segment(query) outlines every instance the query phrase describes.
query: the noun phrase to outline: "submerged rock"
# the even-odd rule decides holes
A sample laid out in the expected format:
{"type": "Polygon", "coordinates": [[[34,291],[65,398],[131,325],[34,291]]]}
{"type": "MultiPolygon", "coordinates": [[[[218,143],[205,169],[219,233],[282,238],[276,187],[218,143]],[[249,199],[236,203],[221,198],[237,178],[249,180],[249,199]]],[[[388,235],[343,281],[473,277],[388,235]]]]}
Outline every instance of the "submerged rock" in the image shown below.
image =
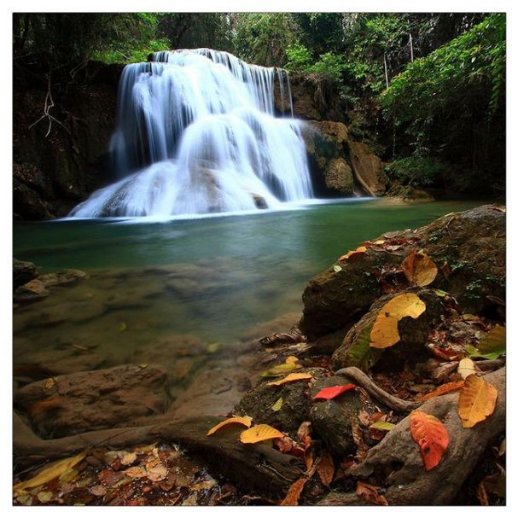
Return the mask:
{"type": "Polygon", "coordinates": [[[36,278],[39,274],[39,273],[35,264],[31,262],[19,260],[14,257],[13,264],[13,285],[14,289],[19,287],[36,278]]]}
{"type": "Polygon", "coordinates": [[[42,438],[54,438],[77,433],[114,427],[118,425],[132,424],[139,418],[166,412],[168,399],[166,374],[160,368],[148,366],[125,365],[107,369],[74,373],[55,377],[29,384],[19,389],[15,395],[15,407],[27,415],[34,429],[42,438]]]}

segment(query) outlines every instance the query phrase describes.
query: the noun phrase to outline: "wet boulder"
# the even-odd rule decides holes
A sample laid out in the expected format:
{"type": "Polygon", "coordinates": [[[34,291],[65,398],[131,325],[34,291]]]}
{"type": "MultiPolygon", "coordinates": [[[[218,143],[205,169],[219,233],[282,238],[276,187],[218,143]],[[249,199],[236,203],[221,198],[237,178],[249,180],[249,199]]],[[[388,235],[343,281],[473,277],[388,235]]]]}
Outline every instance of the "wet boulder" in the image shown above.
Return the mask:
{"type": "Polygon", "coordinates": [[[35,264],[31,262],[19,260],[14,257],[13,264],[13,285],[14,289],[25,284],[33,279],[35,279],[39,274],[35,264]]]}
{"type": "Polygon", "coordinates": [[[378,156],[374,154],[366,144],[354,141],[349,141],[350,158],[356,179],[366,192],[373,196],[381,196],[385,193],[387,184],[387,178],[384,171],[384,164],[378,156]]]}
{"type": "Polygon", "coordinates": [[[133,424],[139,419],[150,416],[165,413],[168,404],[167,377],[164,371],[156,367],[141,365],[125,365],[107,369],[72,373],[67,375],[61,375],[32,383],[18,389],[15,395],[15,408],[27,415],[35,432],[44,438],[54,438],[83,432],[133,424]]]}

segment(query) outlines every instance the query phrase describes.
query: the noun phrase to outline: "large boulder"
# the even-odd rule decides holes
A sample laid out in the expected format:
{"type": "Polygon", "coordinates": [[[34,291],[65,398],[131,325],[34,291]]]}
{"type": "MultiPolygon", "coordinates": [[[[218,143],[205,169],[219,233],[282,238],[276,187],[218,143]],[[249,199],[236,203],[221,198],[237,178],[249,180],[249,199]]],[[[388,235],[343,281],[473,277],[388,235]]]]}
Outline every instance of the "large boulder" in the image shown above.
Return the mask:
{"type": "Polygon", "coordinates": [[[384,234],[379,239],[387,241],[384,245],[370,245],[365,253],[343,261],[336,267],[331,267],[311,280],[303,293],[304,308],[300,326],[311,342],[353,325],[367,312],[374,301],[381,296],[386,289],[385,275],[390,272],[407,284],[400,271],[400,266],[405,257],[415,250],[423,249],[437,265],[439,272],[432,286],[443,289],[455,297],[463,309],[469,313],[487,312],[505,299],[505,210],[496,206],[486,205],[459,213],[449,214],[422,228],[384,234]]]}
{"type": "Polygon", "coordinates": [[[98,430],[132,423],[140,418],[165,412],[168,400],[166,373],[158,368],[145,365],[125,365],[108,369],[73,373],[50,378],[46,380],[33,382],[19,389],[15,395],[15,407],[27,415],[34,429],[42,438],[53,438],[93,430],[98,430]]]}

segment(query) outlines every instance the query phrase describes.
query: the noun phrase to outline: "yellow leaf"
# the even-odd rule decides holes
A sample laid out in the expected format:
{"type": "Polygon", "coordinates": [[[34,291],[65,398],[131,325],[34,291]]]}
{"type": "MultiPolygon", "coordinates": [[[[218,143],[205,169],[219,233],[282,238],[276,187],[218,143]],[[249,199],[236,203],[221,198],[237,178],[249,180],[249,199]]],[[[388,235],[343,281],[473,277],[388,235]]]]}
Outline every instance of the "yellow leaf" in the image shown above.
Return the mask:
{"type": "Polygon", "coordinates": [[[370,425],[370,428],[383,431],[389,431],[393,429],[396,425],[392,423],[384,421],[377,421],[370,425]]]}
{"type": "Polygon", "coordinates": [[[261,377],[271,377],[281,375],[294,370],[303,367],[298,363],[298,358],[294,356],[289,356],[284,363],[275,366],[261,373],[261,377]]]}
{"type": "Polygon", "coordinates": [[[427,309],[425,304],[415,293],[404,293],[393,298],[382,307],[378,314],[370,334],[371,341],[370,346],[376,348],[383,349],[392,346],[400,340],[400,335],[398,329],[398,323],[402,318],[407,317],[417,318],[427,309]]]}
{"type": "Polygon", "coordinates": [[[466,377],[472,374],[476,374],[476,370],[474,362],[469,358],[463,358],[459,363],[457,372],[461,375],[463,379],[466,379],[466,377]]]}
{"type": "Polygon", "coordinates": [[[247,428],[251,426],[252,420],[251,416],[238,417],[240,416],[234,416],[223,421],[219,423],[213,427],[208,431],[207,436],[209,436],[228,425],[232,425],[235,424],[244,426],[247,428]]]}
{"type": "Polygon", "coordinates": [[[280,438],[284,437],[284,434],[278,430],[266,424],[260,424],[252,427],[247,430],[243,431],[240,436],[240,441],[245,444],[253,444],[272,439],[280,438]]]}
{"type": "Polygon", "coordinates": [[[280,411],[284,402],[282,397],[281,397],[272,405],[271,409],[275,412],[276,412],[280,411]]]}
{"type": "Polygon", "coordinates": [[[340,256],[338,260],[338,262],[345,261],[343,260],[348,260],[367,251],[367,248],[364,246],[359,246],[358,248],[353,251],[350,251],[344,255],[340,256]]]}
{"type": "Polygon", "coordinates": [[[436,278],[438,271],[437,267],[433,261],[425,253],[413,251],[403,260],[401,267],[406,277],[411,284],[419,286],[426,286],[432,283],[436,278]]]}
{"type": "Polygon", "coordinates": [[[478,423],[484,420],[494,412],[498,393],[495,387],[476,375],[472,374],[465,379],[464,385],[459,396],[458,411],[460,417],[464,428],[471,428],[478,423]]]}
{"type": "Polygon", "coordinates": [[[46,483],[58,477],[76,465],[84,459],[86,452],[81,452],[81,453],[72,457],[66,458],[50,464],[48,465],[32,478],[24,482],[20,482],[14,486],[13,490],[17,491],[25,489],[37,487],[46,483]]]}
{"type": "Polygon", "coordinates": [[[266,384],[268,385],[266,386],[280,386],[287,383],[302,380],[309,380],[313,378],[312,374],[306,373],[291,373],[285,377],[276,381],[271,382],[266,384]]]}

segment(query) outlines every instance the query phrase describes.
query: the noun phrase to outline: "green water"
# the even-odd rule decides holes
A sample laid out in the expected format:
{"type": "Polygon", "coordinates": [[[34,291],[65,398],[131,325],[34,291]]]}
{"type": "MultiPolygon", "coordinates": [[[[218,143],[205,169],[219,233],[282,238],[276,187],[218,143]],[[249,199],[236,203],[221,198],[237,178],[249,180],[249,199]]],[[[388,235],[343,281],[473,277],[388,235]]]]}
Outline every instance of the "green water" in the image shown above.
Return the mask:
{"type": "Polygon", "coordinates": [[[89,273],[90,278],[72,287],[53,288],[50,296],[39,302],[17,308],[14,314],[15,360],[31,362],[38,351],[46,350],[50,358],[76,344],[94,348],[101,366],[137,361],[147,361],[176,358],[176,351],[195,345],[207,352],[213,344],[234,342],[265,334],[265,325],[258,331],[258,325],[284,317],[268,328],[277,328],[299,315],[301,310],[301,293],[310,278],[333,263],[339,255],[384,232],[423,225],[444,214],[477,206],[477,202],[440,202],[410,206],[393,206],[382,200],[360,200],[313,206],[304,209],[244,216],[221,217],[160,223],[127,223],[107,221],[76,221],[15,224],[14,230],[14,256],[20,259],[33,261],[45,272],[76,267],[89,273]]]}

